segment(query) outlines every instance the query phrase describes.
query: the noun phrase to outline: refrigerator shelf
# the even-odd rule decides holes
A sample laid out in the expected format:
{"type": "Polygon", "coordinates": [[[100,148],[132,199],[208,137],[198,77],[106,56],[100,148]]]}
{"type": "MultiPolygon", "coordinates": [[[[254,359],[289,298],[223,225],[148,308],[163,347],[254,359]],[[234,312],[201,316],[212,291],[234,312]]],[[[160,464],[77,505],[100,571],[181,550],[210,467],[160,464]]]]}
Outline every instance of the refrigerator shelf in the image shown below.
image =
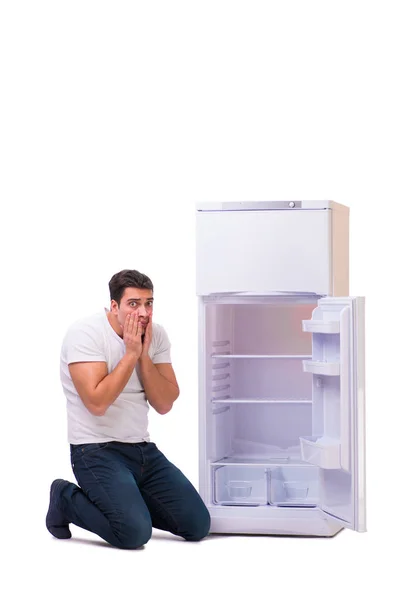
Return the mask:
{"type": "Polygon", "coordinates": [[[228,398],[214,399],[213,397],[212,402],[214,404],[218,404],[222,403],[226,404],[243,403],[253,403],[258,404],[269,403],[276,404],[274,403],[285,404],[312,404],[312,399],[296,398],[289,399],[269,398],[232,398],[228,398]]]}
{"type": "Polygon", "coordinates": [[[275,359],[308,359],[312,358],[312,355],[261,355],[263,354],[255,355],[243,354],[239,355],[235,355],[227,353],[220,354],[216,354],[212,353],[210,358],[246,358],[244,359],[252,358],[275,359]]]}
{"type": "Polygon", "coordinates": [[[279,457],[264,458],[244,457],[237,457],[233,456],[231,457],[226,457],[222,459],[211,462],[211,466],[224,466],[228,465],[235,466],[239,465],[242,466],[263,466],[267,467],[282,466],[310,467],[309,462],[302,461],[301,458],[279,457]]]}
{"type": "Polygon", "coordinates": [[[340,375],[340,362],[330,362],[310,360],[303,360],[303,368],[305,372],[307,372],[319,375],[338,376],[340,375]]]}
{"type": "Polygon", "coordinates": [[[308,332],[315,333],[336,334],[340,333],[340,320],[334,321],[312,320],[302,320],[303,327],[303,331],[308,332]]]}
{"type": "Polygon", "coordinates": [[[303,460],[316,466],[326,469],[341,469],[340,456],[340,444],[337,440],[330,438],[325,438],[322,436],[306,436],[300,438],[301,451],[303,460]]]}

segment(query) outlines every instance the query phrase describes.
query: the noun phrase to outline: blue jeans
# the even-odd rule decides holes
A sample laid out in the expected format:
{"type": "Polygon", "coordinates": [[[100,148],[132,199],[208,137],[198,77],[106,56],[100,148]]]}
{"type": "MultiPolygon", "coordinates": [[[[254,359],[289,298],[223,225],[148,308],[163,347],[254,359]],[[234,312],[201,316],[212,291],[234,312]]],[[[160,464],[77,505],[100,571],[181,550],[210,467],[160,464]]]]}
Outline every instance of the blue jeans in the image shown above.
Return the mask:
{"type": "Polygon", "coordinates": [[[142,546],[150,539],[153,527],[171,532],[190,541],[198,541],[208,534],[210,527],[210,515],[198,492],[180,470],[167,459],[154,443],[143,442],[134,444],[111,441],[109,442],[71,445],[71,462],[74,474],[80,487],[71,482],[64,487],[58,501],[61,509],[68,521],[82,528],[95,533],[112,545],[120,548],[131,549],[142,546]]]}

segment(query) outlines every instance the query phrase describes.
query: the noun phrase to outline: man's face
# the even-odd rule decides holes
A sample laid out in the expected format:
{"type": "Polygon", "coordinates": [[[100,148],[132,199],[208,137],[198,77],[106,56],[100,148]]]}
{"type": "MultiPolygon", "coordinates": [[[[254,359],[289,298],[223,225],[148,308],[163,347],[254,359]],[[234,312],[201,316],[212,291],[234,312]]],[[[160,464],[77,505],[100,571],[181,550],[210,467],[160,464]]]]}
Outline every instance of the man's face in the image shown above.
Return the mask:
{"type": "Polygon", "coordinates": [[[123,329],[126,317],[130,314],[138,313],[139,321],[143,327],[143,332],[145,331],[149,318],[153,312],[153,294],[152,290],[134,288],[130,287],[125,289],[119,305],[113,299],[111,302],[111,311],[117,318],[119,324],[123,329]]]}

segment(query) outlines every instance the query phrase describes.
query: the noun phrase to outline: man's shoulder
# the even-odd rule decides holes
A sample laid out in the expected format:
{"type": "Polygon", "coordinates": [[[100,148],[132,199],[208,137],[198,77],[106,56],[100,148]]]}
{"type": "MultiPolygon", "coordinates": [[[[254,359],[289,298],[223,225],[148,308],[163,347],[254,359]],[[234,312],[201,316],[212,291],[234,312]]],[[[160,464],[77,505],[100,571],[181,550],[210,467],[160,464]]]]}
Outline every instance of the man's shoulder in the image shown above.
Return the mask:
{"type": "Polygon", "coordinates": [[[153,322],[152,325],[153,335],[156,337],[163,337],[167,335],[165,329],[161,324],[153,322]]]}
{"type": "Polygon", "coordinates": [[[152,335],[153,341],[155,348],[158,348],[170,345],[170,340],[167,332],[163,325],[158,324],[153,322],[152,327],[153,331],[152,335]]]}
{"type": "Polygon", "coordinates": [[[88,315],[79,319],[75,321],[69,326],[67,330],[66,335],[75,333],[80,332],[85,332],[94,334],[98,332],[99,333],[104,330],[105,318],[105,313],[99,312],[94,314],[88,315]]]}

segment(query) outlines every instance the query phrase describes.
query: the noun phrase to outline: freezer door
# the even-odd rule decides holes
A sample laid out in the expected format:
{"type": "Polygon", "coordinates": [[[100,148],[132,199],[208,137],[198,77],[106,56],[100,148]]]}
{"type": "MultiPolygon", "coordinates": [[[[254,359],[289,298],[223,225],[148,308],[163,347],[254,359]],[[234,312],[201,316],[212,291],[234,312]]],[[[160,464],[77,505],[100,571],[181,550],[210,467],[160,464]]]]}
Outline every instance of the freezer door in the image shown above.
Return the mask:
{"type": "Polygon", "coordinates": [[[332,295],[332,209],[296,209],[292,210],[245,210],[197,211],[197,274],[196,291],[199,296],[222,293],[265,293],[266,291],[312,293],[320,295],[332,295]]]}
{"type": "Polygon", "coordinates": [[[313,401],[314,407],[313,432],[320,435],[300,439],[303,459],[320,467],[320,508],[328,516],[340,521],[344,527],[359,531],[366,531],[365,497],[365,299],[361,297],[331,297],[320,299],[311,321],[303,321],[303,330],[312,332],[313,340],[313,361],[304,361],[305,370],[313,373],[313,401]]]}

